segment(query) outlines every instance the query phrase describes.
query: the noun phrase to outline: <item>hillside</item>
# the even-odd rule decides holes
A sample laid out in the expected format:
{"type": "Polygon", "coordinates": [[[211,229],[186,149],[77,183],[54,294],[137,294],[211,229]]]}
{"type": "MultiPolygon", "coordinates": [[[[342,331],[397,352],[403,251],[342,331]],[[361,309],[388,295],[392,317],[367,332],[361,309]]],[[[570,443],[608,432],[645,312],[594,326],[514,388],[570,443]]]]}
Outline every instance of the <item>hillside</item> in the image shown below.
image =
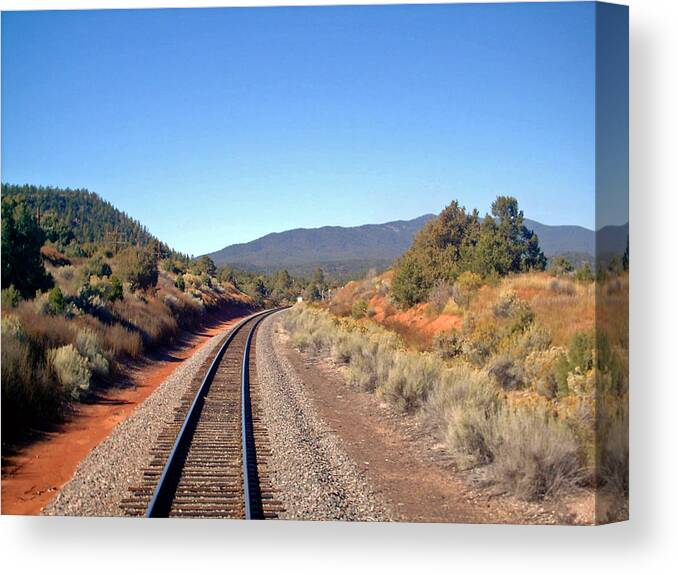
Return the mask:
{"type": "MultiPolygon", "coordinates": [[[[434,216],[428,214],[415,219],[351,227],[328,226],[314,229],[300,228],[278,233],[272,233],[250,242],[231,245],[218,251],[208,254],[219,266],[228,265],[251,271],[270,272],[285,268],[294,274],[308,276],[317,266],[322,267],[329,275],[360,276],[371,268],[385,269],[408,248],[417,232],[434,216]]],[[[547,257],[565,255],[574,265],[593,260],[595,248],[595,234],[593,230],[573,225],[547,225],[525,218],[525,225],[537,234],[540,246],[547,257]]],[[[599,245],[604,247],[601,252],[623,253],[628,232],[628,224],[624,226],[608,226],[599,232],[599,245]]]]}
{"type": "Polygon", "coordinates": [[[118,242],[120,247],[127,245],[136,245],[159,244],[161,249],[169,251],[168,247],[151,235],[143,225],[96,194],[83,189],[65,189],[28,185],[14,185],[2,183],[2,198],[20,199],[26,202],[40,219],[41,225],[52,239],[63,244],[72,241],[78,244],[114,242],[118,242]]]}
{"type": "Polygon", "coordinates": [[[295,229],[279,233],[272,233],[247,243],[231,245],[219,251],[208,254],[217,265],[231,265],[250,270],[268,272],[284,268],[295,274],[307,274],[317,266],[321,266],[329,272],[338,271],[345,274],[357,271],[365,271],[371,267],[380,268],[386,267],[409,246],[414,236],[428,220],[435,216],[428,214],[412,220],[387,222],[383,224],[372,224],[353,227],[328,226],[312,229],[295,229]]]}

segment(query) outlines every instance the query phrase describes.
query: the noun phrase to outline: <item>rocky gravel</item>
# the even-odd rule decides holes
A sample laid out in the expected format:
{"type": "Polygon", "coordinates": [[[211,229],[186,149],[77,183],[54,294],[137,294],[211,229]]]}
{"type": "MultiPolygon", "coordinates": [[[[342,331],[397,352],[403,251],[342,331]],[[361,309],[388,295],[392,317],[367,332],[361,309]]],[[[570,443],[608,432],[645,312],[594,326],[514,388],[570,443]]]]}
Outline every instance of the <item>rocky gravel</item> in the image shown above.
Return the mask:
{"type": "Polygon", "coordinates": [[[51,515],[97,516],[120,516],[124,514],[119,505],[124,498],[129,497],[129,486],[140,484],[143,470],[151,459],[150,451],[160,433],[167,423],[173,419],[175,410],[187,388],[210,354],[223,341],[224,333],[213,337],[171,374],[153,394],[149,397],[80,463],[73,477],[44,509],[42,514],[51,515]]]}
{"type": "Polygon", "coordinates": [[[280,519],[311,520],[389,521],[394,519],[382,498],[370,486],[363,471],[359,470],[345,452],[337,435],[321,420],[304,390],[302,379],[286,358],[279,345],[280,313],[263,320],[258,330],[256,342],[256,365],[263,416],[271,444],[272,455],[268,462],[269,473],[285,507],[280,519]]]}
{"type": "MultiPolygon", "coordinates": [[[[277,345],[279,313],[264,320],[259,327],[256,339],[256,368],[263,421],[267,428],[272,452],[268,465],[270,476],[285,510],[280,519],[375,521],[389,521],[395,519],[381,496],[369,485],[364,472],[358,469],[342,447],[340,438],[322,421],[305,391],[302,379],[277,345]]],[[[214,337],[175,370],[149,398],[143,403],[81,462],[72,478],[42,512],[47,515],[96,516],[122,516],[121,501],[129,497],[129,486],[140,484],[143,471],[152,457],[150,452],[163,428],[171,421],[184,393],[211,353],[223,340],[224,334],[214,337]]]]}

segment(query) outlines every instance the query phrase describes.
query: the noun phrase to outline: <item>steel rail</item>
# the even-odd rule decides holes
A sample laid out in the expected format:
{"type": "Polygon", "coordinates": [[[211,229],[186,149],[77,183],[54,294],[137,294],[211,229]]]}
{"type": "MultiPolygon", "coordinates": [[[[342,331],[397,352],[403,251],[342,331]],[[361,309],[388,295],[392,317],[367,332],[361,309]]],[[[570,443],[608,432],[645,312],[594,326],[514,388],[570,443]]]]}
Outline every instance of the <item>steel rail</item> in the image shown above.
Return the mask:
{"type": "Polygon", "coordinates": [[[247,337],[243,354],[241,385],[241,425],[243,472],[243,486],[246,520],[257,519],[263,519],[263,508],[254,504],[260,499],[256,496],[253,497],[252,491],[258,488],[258,479],[256,449],[252,417],[252,411],[250,391],[249,360],[251,343],[258,324],[265,318],[287,308],[287,306],[271,310],[269,314],[257,317],[247,337]]]}
{"type": "MultiPolygon", "coordinates": [[[[199,419],[200,405],[201,401],[207,393],[226,351],[238,332],[247,324],[254,321],[247,339],[243,361],[243,375],[248,364],[249,352],[249,346],[254,329],[263,318],[279,309],[262,311],[245,318],[232,328],[211,364],[193,400],[175,440],[171,451],[169,455],[145,513],[146,518],[168,517],[179,478],[182,465],[180,455],[186,453],[189,447],[193,432],[199,419]]],[[[245,470],[246,454],[243,450],[243,475],[248,476],[245,470]]],[[[246,508],[250,506],[247,496],[245,502],[246,508]]]]}

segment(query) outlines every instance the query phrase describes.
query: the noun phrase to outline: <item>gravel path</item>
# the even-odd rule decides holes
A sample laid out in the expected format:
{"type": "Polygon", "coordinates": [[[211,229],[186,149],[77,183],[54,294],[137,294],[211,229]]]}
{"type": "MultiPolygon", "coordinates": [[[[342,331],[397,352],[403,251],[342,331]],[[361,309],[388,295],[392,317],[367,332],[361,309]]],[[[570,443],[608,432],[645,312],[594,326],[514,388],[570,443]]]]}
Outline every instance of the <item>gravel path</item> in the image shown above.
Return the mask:
{"type": "Polygon", "coordinates": [[[341,445],[341,441],[318,416],[303,387],[302,380],[276,344],[280,313],[261,322],[256,339],[256,365],[264,423],[267,427],[272,454],[267,465],[286,510],[280,517],[286,519],[373,521],[386,521],[394,519],[380,496],[372,490],[364,475],[349,458],[341,445]]]}
{"type": "Polygon", "coordinates": [[[125,420],[117,426],[109,436],[88,454],[78,467],[73,477],[44,509],[43,514],[51,515],[100,516],[120,516],[124,514],[119,505],[121,500],[129,496],[128,488],[132,485],[141,483],[141,475],[150,458],[150,450],[166,423],[172,419],[186,389],[210,353],[224,339],[225,333],[213,337],[171,374],[154,393],[150,396],[125,420]]]}

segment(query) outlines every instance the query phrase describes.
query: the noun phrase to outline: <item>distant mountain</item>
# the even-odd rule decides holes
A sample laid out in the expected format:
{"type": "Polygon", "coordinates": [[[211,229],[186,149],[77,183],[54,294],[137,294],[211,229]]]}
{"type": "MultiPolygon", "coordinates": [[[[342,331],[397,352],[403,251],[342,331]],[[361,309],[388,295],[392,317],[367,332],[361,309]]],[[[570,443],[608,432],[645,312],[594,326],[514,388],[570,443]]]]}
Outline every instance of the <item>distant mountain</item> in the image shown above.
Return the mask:
{"type": "Polygon", "coordinates": [[[388,267],[394,259],[404,252],[412,241],[414,236],[434,215],[428,214],[412,220],[387,222],[383,224],[371,224],[354,227],[327,226],[313,229],[295,229],[279,233],[272,233],[247,243],[231,245],[219,251],[208,254],[217,265],[230,265],[248,270],[268,272],[284,268],[294,273],[305,275],[319,265],[328,273],[352,274],[367,271],[370,267],[381,268],[388,267]]]}
{"type": "Polygon", "coordinates": [[[524,225],[536,233],[539,239],[539,243],[546,256],[550,257],[563,254],[567,252],[593,255],[595,250],[595,236],[594,231],[583,227],[575,225],[547,225],[525,218],[524,225]]]}
{"type": "MultiPolygon", "coordinates": [[[[310,229],[301,228],[267,235],[247,243],[231,245],[219,251],[208,254],[218,266],[227,265],[252,271],[269,272],[285,268],[297,275],[308,275],[317,267],[321,267],[327,273],[344,277],[363,274],[371,268],[385,269],[408,248],[416,234],[435,215],[427,214],[416,219],[351,227],[329,226],[310,229]]],[[[580,226],[572,225],[545,225],[533,220],[525,219],[525,225],[537,233],[541,247],[548,258],[563,254],[577,266],[584,261],[592,262],[594,258],[596,239],[594,231],[580,226]]],[[[628,233],[628,224],[621,226],[608,226],[598,232],[599,254],[618,254],[623,254],[628,233]]]]}

